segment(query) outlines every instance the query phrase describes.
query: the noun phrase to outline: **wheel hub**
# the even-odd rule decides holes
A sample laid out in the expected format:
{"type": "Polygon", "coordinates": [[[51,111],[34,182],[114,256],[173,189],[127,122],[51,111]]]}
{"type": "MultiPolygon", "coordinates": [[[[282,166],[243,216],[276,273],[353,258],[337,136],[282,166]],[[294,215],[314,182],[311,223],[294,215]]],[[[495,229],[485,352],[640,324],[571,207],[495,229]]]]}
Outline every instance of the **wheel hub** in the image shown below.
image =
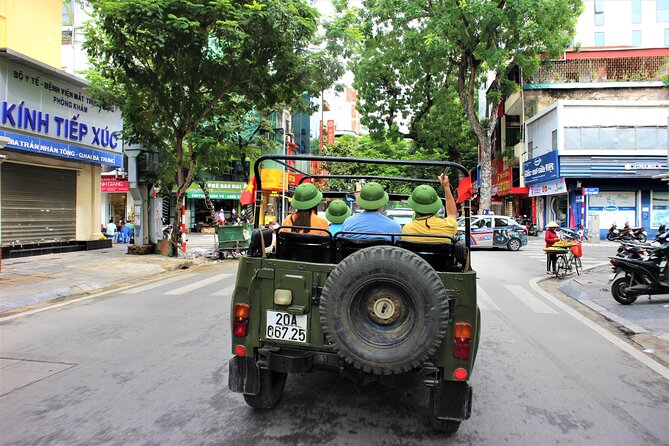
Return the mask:
{"type": "Polygon", "coordinates": [[[388,325],[393,323],[400,317],[402,308],[402,302],[399,297],[385,292],[379,292],[370,296],[367,307],[368,313],[371,319],[375,322],[382,325],[388,325]]]}

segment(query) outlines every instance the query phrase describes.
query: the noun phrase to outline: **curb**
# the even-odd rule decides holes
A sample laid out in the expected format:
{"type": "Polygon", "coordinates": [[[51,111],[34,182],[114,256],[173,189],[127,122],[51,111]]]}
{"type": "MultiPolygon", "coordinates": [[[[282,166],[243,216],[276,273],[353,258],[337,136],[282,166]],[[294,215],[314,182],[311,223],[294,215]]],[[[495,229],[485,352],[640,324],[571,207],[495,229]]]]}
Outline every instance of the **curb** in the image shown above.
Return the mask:
{"type": "Polygon", "coordinates": [[[31,296],[19,297],[10,302],[0,306],[0,318],[7,313],[15,313],[24,311],[29,311],[31,306],[46,304],[51,301],[60,301],[72,299],[77,299],[86,296],[102,293],[109,290],[120,288],[129,285],[138,280],[151,280],[164,273],[189,269],[214,262],[209,259],[202,257],[200,262],[195,259],[180,259],[171,264],[159,266],[160,271],[154,271],[149,274],[126,278],[122,278],[118,280],[106,283],[88,282],[37,294],[31,296]]]}
{"type": "MultiPolygon", "coordinates": [[[[577,286],[573,285],[574,278],[572,277],[566,282],[557,286],[557,290],[605,317],[605,318],[614,322],[624,327],[630,334],[648,334],[650,331],[634,323],[623,317],[613,313],[589,299],[587,294],[581,290],[577,286]]],[[[608,265],[608,261],[583,269],[583,273],[587,273],[597,268],[608,265]]],[[[543,277],[537,281],[537,283],[552,279],[554,277],[543,277]]]]}

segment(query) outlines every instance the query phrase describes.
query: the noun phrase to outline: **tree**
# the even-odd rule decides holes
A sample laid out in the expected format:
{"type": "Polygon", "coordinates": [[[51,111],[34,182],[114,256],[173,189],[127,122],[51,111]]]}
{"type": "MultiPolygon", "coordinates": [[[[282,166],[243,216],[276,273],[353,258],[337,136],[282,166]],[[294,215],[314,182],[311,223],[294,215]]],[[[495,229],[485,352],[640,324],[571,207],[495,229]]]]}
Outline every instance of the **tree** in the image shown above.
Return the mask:
{"type": "MultiPolygon", "coordinates": [[[[329,146],[324,149],[324,155],[349,158],[389,159],[418,160],[434,160],[434,152],[424,149],[416,149],[414,141],[366,136],[360,138],[349,135],[344,135],[336,139],[334,145],[329,146]]],[[[333,163],[325,167],[329,174],[352,175],[366,175],[413,178],[435,178],[444,171],[438,167],[434,168],[420,166],[386,165],[379,165],[359,163],[333,163]]],[[[424,182],[413,183],[379,180],[387,192],[399,194],[410,194],[414,187],[424,182]]],[[[353,182],[349,180],[328,179],[328,188],[332,190],[345,191],[353,191],[353,182]]]]}
{"type": "Polygon", "coordinates": [[[363,114],[385,119],[384,127],[389,128],[396,120],[409,117],[413,121],[435,110],[431,104],[441,103],[445,112],[450,100],[446,91],[455,84],[459,101],[480,148],[480,209],[489,209],[491,200],[491,140],[498,119],[497,111],[502,98],[518,87],[507,75],[507,67],[513,62],[529,77],[539,66],[541,58],[559,55],[570,44],[581,8],[582,0],[452,0],[440,1],[410,0],[399,2],[388,0],[365,0],[356,19],[351,19],[350,7],[339,4],[342,19],[359,29],[362,39],[353,46],[353,72],[362,74],[359,83],[363,114]],[[477,91],[489,83],[486,116],[479,116],[477,109],[477,91]]]}
{"type": "MultiPolygon", "coordinates": [[[[264,0],[251,2],[238,0],[90,0],[92,21],[87,29],[85,45],[93,67],[90,76],[92,93],[103,106],[115,104],[122,108],[124,121],[123,138],[129,143],[160,151],[172,171],[163,175],[176,182],[177,209],[175,227],[180,227],[182,199],[195,174],[205,145],[199,143],[209,135],[216,116],[222,116],[239,106],[238,98],[243,97],[247,105],[260,109],[272,108],[277,104],[291,104],[305,91],[315,93],[327,86],[313,82],[314,75],[325,61],[331,62],[324,51],[313,49],[317,27],[317,12],[301,0],[264,0]]],[[[318,80],[324,83],[326,78],[320,74],[318,80]]]]}

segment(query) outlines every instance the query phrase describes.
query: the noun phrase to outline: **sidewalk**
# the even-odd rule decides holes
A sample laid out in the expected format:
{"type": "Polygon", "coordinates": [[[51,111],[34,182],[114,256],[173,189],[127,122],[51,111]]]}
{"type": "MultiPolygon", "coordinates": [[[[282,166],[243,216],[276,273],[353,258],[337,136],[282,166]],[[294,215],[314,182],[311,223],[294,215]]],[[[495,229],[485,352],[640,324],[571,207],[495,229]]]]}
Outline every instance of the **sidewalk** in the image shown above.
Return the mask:
{"type": "MultiPolygon", "coordinates": [[[[2,260],[2,272],[0,272],[0,316],[6,316],[24,307],[39,305],[49,301],[86,294],[91,294],[144,279],[169,271],[188,268],[206,263],[218,262],[215,250],[215,235],[192,233],[187,235],[187,251],[178,257],[166,257],[158,254],[140,255],[127,254],[129,244],[115,244],[108,249],[62,253],[2,260]]],[[[226,260],[230,262],[237,260],[226,260]]]]}
{"type": "Polygon", "coordinates": [[[655,295],[649,300],[647,295],[641,296],[631,305],[621,305],[613,299],[610,290],[609,276],[611,272],[611,266],[607,263],[584,270],[580,276],[572,275],[562,280],[549,277],[539,282],[540,287],[552,294],[563,294],[594,311],[610,322],[626,335],[633,342],[641,346],[642,351],[655,357],[669,367],[669,295],[655,295]]]}

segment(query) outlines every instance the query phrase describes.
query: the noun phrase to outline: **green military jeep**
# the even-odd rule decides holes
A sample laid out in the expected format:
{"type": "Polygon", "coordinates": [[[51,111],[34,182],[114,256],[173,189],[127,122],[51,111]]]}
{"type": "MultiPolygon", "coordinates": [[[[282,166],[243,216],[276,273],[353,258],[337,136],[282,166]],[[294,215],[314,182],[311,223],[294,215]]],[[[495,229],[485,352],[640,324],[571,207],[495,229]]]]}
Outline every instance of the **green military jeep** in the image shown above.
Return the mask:
{"type": "MultiPolygon", "coordinates": [[[[272,241],[272,231],[258,226],[261,194],[257,193],[255,224],[247,254],[241,257],[231,307],[232,349],[234,356],[229,363],[229,389],[244,395],[246,403],[256,409],[272,409],[280,399],[288,374],[301,374],[316,369],[329,369],[365,382],[374,377],[422,371],[424,385],[429,387],[429,418],[433,429],[453,433],[471,413],[472,389],[468,382],[473,370],[480,334],[480,315],[476,295],[476,272],[470,268],[468,226],[464,242],[422,243],[402,241],[399,234],[385,234],[387,238],[365,239],[349,237],[352,233],[327,234],[316,232],[304,233],[276,231],[276,252],[265,254],[272,241]]],[[[292,168],[295,160],[436,166],[466,171],[462,165],[446,162],[379,160],[322,157],[269,155],[259,158],[253,169],[261,191],[259,168],[262,162],[269,159],[292,168]]],[[[337,178],[377,178],[426,183],[437,181],[406,178],[331,175],[337,178]]],[[[469,202],[465,202],[465,215],[469,217],[469,202]]]]}

